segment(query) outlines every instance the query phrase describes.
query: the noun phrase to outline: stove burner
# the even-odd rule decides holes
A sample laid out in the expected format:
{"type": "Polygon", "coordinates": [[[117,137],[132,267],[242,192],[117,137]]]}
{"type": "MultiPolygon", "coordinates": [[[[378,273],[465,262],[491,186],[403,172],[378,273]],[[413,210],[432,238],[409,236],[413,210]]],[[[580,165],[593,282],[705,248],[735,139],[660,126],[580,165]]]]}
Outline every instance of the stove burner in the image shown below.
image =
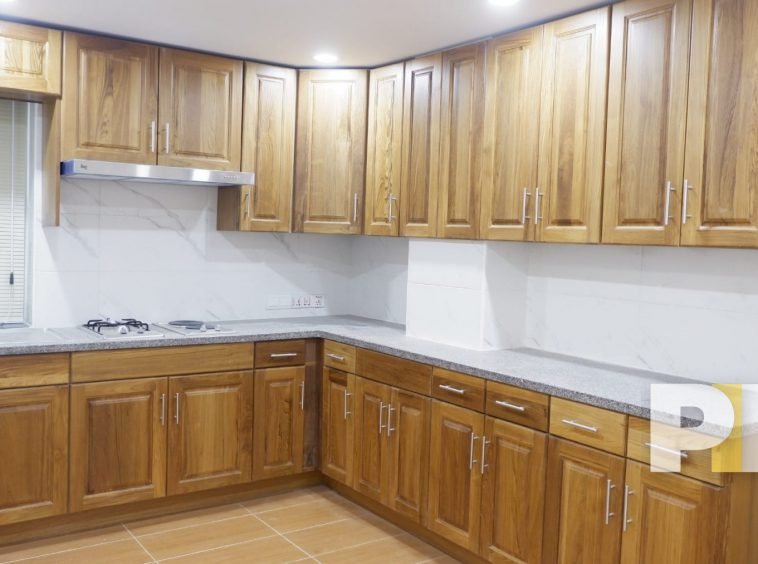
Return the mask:
{"type": "Polygon", "coordinates": [[[128,318],[120,320],[113,320],[109,318],[107,319],[100,319],[90,320],[83,326],[99,334],[100,334],[103,328],[126,328],[128,333],[129,328],[134,328],[140,331],[150,331],[150,326],[146,323],[132,318],[128,318]]]}

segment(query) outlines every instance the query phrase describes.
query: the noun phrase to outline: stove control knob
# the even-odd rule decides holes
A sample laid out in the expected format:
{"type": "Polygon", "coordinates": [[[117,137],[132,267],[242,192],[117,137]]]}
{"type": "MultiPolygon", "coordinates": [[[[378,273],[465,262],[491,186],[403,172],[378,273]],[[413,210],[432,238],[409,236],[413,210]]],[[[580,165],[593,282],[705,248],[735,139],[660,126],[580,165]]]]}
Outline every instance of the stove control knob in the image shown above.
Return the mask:
{"type": "Polygon", "coordinates": [[[121,325],[123,326],[119,326],[117,330],[119,334],[124,335],[128,334],[129,332],[129,328],[126,326],[125,326],[121,325]]]}

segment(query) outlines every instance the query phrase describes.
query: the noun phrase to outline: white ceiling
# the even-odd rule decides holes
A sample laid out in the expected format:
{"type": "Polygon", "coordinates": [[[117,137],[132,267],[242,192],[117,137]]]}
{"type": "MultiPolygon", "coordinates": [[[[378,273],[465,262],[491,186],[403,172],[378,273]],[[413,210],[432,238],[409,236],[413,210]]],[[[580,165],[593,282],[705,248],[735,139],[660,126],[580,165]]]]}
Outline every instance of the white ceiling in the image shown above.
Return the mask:
{"type": "Polygon", "coordinates": [[[340,58],[338,66],[374,66],[550,19],[601,3],[605,0],[522,0],[513,6],[495,6],[486,0],[136,0],[0,0],[0,15],[66,27],[92,31],[295,66],[319,66],[312,59],[314,52],[335,52],[340,58]]]}

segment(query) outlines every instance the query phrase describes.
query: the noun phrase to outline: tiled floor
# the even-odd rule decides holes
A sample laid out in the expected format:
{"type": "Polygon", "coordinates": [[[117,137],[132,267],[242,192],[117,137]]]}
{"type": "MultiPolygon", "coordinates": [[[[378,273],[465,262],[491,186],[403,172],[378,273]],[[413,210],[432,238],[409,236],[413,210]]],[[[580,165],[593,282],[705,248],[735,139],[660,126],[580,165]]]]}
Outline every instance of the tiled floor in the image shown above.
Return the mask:
{"type": "Polygon", "coordinates": [[[347,563],[390,563],[395,564],[429,562],[451,563],[456,562],[425,543],[347,500],[325,487],[316,487],[245,502],[139,521],[57,538],[0,548],[0,562],[103,564],[137,564],[161,562],[191,563],[273,563],[298,562],[347,563]]]}

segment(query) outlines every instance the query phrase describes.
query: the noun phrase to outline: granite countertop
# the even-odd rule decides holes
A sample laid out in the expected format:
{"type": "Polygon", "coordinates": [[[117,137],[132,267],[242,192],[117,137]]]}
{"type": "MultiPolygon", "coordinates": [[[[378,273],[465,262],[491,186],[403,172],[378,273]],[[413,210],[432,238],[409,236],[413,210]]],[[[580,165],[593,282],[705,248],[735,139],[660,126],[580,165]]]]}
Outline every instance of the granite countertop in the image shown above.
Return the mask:
{"type": "Polygon", "coordinates": [[[693,381],[668,375],[621,367],[524,348],[482,352],[406,337],[403,326],[352,316],[331,316],[269,320],[224,322],[223,326],[236,332],[227,334],[188,336],[179,335],[161,338],[107,341],[88,334],[81,328],[3,330],[0,334],[0,355],[9,355],[139,348],[201,344],[246,342],[300,338],[325,338],[477,376],[496,381],[641,417],[650,417],[650,385],[656,383],[688,383],[693,381]]]}

